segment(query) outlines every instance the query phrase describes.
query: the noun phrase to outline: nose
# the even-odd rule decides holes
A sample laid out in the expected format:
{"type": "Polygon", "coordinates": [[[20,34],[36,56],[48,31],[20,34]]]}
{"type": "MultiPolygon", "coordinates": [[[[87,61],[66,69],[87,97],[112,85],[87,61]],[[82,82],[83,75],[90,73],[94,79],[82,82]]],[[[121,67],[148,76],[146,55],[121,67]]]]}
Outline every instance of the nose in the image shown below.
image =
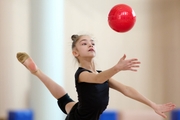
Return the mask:
{"type": "Polygon", "coordinates": [[[93,44],[91,43],[89,43],[89,47],[93,47],[93,44]]]}

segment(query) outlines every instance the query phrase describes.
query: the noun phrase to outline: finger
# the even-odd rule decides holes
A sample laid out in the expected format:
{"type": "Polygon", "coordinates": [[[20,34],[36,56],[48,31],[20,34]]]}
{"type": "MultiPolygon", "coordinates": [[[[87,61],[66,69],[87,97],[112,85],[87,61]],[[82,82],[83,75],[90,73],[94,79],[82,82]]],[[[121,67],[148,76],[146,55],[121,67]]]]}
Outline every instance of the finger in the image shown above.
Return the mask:
{"type": "Polygon", "coordinates": [[[163,104],[166,105],[172,105],[172,103],[170,101],[169,103],[163,104]]]}
{"type": "Polygon", "coordinates": [[[132,62],[127,65],[132,66],[137,66],[135,65],[139,66],[140,64],[140,62],[132,62]]]}
{"type": "Polygon", "coordinates": [[[163,112],[168,112],[174,109],[175,107],[175,105],[168,105],[167,107],[166,105],[163,112]]]}
{"type": "Polygon", "coordinates": [[[176,105],[170,102],[168,103],[167,103],[164,105],[170,106],[174,106],[176,105]]]}
{"type": "Polygon", "coordinates": [[[142,64],[139,62],[130,62],[131,65],[136,64],[142,64]]]}
{"type": "Polygon", "coordinates": [[[133,68],[129,69],[130,71],[137,72],[137,69],[131,69],[133,68]]]}
{"type": "Polygon", "coordinates": [[[170,107],[172,108],[175,108],[176,106],[175,105],[171,103],[167,103],[167,104],[164,105],[170,107]]]}
{"type": "Polygon", "coordinates": [[[132,65],[131,68],[137,68],[141,66],[138,65],[132,65]]]}
{"type": "Polygon", "coordinates": [[[127,64],[128,68],[139,67],[140,67],[139,64],[135,63],[129,63],[127,64]]]}
{"type": "Polygon", "coordinates": [[[126,56],[125,53],[122,58],[121,59],[121,60],[125,60],[126,56]]]}
{"type": "Polygon", "coordinates": [[[138,59],[136,58],[132,58],[134,59],[129,59],[129,62],[138,61],[138,59]]]}
{"type": "Polygon", "coordinates": [[[172,106],[170,107],[174,106],[175,108],[175,104],[171,103],[167,103],[163,105],[168,106],[172,106]]]}
{"type": "Polygon", "coordinates": [[[160,113],[160,114],[163,118],[167,118],[167,117],[164,113],[160,113]]]}

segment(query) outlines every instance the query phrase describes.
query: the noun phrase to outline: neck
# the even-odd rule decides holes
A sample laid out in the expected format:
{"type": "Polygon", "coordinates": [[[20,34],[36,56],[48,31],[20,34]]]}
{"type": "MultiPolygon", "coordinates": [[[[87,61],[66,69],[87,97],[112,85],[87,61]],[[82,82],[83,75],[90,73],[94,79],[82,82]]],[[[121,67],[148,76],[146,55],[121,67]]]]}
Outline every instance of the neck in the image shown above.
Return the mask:
{"type": "Polygon", "coordinates": [[[93,60],[81,60],[80,63],[80,67],[82,67],[86,69],[96,73],[96,70],[95,65],[93,60]]]}

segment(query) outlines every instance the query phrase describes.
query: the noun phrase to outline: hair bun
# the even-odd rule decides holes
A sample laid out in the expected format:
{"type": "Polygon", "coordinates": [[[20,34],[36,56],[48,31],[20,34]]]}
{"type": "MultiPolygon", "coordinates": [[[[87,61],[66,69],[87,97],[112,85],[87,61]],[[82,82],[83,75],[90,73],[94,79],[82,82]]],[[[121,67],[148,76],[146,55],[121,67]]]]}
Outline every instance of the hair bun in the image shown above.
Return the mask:
{"type": "Polygon", "coordinates": [[[78,39],[79,35],[72,35],[71,37],[72,41],[76,41],[78,39]]]}

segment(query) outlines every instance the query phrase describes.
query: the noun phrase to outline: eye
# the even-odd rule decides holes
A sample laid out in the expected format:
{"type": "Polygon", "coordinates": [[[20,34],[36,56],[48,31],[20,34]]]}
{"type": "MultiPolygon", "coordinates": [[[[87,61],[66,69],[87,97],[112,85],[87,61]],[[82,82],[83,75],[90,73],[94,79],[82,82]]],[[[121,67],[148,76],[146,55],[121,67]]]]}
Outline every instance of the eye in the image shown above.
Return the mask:
{"type": "Polygon", "coordinates": [[[87,43],[82,43],[82,45],[87,45],[87,43]]]}
{"type": "Polygon", "coordinates": [[[92,43],[93,46],[95,46],[95,43],[92,43]]]}

